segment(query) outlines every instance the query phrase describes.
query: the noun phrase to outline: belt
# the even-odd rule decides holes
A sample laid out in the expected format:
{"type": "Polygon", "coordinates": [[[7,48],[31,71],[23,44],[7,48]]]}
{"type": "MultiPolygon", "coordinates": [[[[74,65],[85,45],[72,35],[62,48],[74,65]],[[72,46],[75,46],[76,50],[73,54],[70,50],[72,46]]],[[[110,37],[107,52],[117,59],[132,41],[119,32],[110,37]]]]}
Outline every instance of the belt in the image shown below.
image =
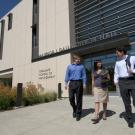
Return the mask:
{"type": "Polygon", "coordinates": [[[77,81],[81,82],[83,80],[81,79],[77,80],[70,80],[70,82],[77,81]]]}
{"type": "Polygon", "coordinates": [[[120,77],[119,80],[135,80],[135,78],[133,77],[120,77]]]}

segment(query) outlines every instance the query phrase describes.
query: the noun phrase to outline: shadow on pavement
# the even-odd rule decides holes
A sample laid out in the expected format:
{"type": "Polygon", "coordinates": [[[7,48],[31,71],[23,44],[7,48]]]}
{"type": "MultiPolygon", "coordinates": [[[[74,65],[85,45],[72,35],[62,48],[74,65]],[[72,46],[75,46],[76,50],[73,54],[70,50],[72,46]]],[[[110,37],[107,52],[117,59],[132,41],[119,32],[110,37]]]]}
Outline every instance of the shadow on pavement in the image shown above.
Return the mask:
{"type": "MultiPolygon", "coordinates": [[[[128,123],[128,120],[126,116],[126,112],[121,112],[123,113],[120,113],[119,117],[122,118],[124,118],[127,123],[128,123]]],[[[135,113],[133,113],[133,121],[135,124],[135,113]]]]}
{"type": "MultiPolygon", "coordinates": [[[[106,117],[110,117],[116,114],[117,113],[111,110],[107,110],[106,115],[106,117]]],[[[99,114],[99,122],[103,117],[103,112],[102,110],[99,114]]]]}
{"type": "Polygon", "coordinates": [[[94,113],[94,109],[92,108],[88,108],[90,109],[83,109],[82,112],[82,118],[85,117],[91,113],[94,113]]]}
{"type": "MultiPolygon", "coordinates": [[[[82,118],[85,117],[90,114],[95,112],[95,109],[94,108],[90,108],[88,109],[83,109],[82,112],[82,118]]],[[[107,117],[110,117],[114,115],[115,114],[117,113],[111,110],[107,110],[107,117]]],[[[103,111],[101,111],[99,115],[99,121],[102,119],[103,115],[103,111]]]]}

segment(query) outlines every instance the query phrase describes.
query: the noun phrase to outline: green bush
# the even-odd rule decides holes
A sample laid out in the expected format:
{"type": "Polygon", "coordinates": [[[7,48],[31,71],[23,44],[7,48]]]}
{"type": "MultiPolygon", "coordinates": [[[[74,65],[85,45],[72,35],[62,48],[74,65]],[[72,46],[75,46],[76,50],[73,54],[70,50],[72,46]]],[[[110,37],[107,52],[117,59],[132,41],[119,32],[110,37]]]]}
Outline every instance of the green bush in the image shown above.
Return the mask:
{"type": "Polygon", "coordinates": [[[35,104],[47,102],[54,101],[57,99],[57,94],[54,92],[50,92],[42,93],[44,92],[39,92],[38,88],[32,83],[27,83],[27,85],[25,89],[24,88],[23,97],[23,102],[24,106],[32,105],[35,104]]]}
{"type": "Polygon", "coordinates": [[[44,102],[48,102],[55,101],[57,98],[57,93],[55,92],[47,92],[43,95],[44,101],[44,102]]]}
{"type": "MultiPolygon", "coordinates": [[[[54,101],[57,99],[57,94],[56,92],[52,92],[52,91],[44,93],[40,91],[39,90],[33,83],[27,83],[26,87],[24,88],[23,89],[23,94],[22,101],[24,106],[35,105],[33,104],[43,103],[47,102],[54,101]]],[[[4,84],[0,84],[0,110],[4,110],[11,109],[16,105],[16,87],[12,88],[12,89],[3,85],[4,84]]]]}
{"type": "Polygon", "coordinates": [[[23,96],[23,105],[25,106],[32,105],[40,103],[44,103],[42,102],[44,101],[42,96],[40,95],[36,96],[23,96]]]}
{"type": "Polygon", "coordinates": [[[41,94],[33,96],[24,96],[23,99],[24,106],[33,105],[38,103],[42,103],[54,101],[57,99],[57,94],[54,92],[48,92],[44,94],[41,94]]]}
{"type": "Polygon", "coordinates": [[[16,97],[16,93],[15,90],[12,90],[8,87],[6,87],[2,84],[0,84],[0,110],[4,110],[11,109],[15,106],[16,97]]]}
{"type": "Polygon", "coordinates": [[[24,88],[23,95],[23,102],[24,106],[26,106],[36,104],[41,102],[40,99],[40,95],[38,90],[34,84],[32,83],[27,83],[26,87],[24,88]]]}

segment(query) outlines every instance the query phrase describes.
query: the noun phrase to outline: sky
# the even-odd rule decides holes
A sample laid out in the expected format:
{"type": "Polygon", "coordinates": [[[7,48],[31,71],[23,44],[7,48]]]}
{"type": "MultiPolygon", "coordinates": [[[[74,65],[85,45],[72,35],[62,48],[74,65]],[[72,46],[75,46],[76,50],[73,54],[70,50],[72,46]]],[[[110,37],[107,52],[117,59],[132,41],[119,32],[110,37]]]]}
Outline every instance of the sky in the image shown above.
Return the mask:
{"type": "Polygon", "coordinates": [[[15,6],[17,5],[19,1],[22,1],[20,0],[0,0],[0,19],[2,17],[15,6]]]}

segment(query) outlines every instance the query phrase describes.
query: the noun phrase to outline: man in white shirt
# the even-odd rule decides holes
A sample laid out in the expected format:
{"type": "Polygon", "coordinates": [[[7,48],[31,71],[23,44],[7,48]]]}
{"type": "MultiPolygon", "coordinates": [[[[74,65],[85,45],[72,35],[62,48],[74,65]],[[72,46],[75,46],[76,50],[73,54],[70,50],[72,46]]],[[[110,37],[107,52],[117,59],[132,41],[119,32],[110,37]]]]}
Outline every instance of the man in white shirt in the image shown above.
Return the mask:
{"type": "Polygon", "coordinates": [[[116,50],[116,54],[119,59],[116,63],[115,65],[114,76],[114,83],[117,85],[118,84],[120,88],[120,92],[122,97],[125,108],[127,118],[128,126],[131,128],[133,128],[133,119],[131,105],[131,95],[133,99],[133,104],[135,107],[135,78],[133,74],[135,73],[135,56],[131,56],[129,60],[130,62],[130,66],[128,65],[126,61],[127,61],[128,55],[126,55],[126,50],[123,48],[117,48],[116,50]]]}

